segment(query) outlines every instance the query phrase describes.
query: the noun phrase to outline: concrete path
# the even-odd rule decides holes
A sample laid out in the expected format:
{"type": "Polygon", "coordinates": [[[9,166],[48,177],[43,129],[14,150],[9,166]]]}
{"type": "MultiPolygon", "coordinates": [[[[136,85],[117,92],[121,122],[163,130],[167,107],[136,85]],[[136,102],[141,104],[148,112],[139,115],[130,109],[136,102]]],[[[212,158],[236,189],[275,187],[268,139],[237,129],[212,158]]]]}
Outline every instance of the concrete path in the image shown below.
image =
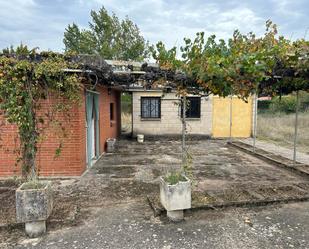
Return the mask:
{"type": "MultiPolygon", "coordinates": [[[[276,144],[264,141],[258,140],[256,140],[256,145],[257,147],[262,149],[287,158],[293,160],[293,148],[289,149],[276,144]]],[[[297,161],[298,161],[305,164],[309,164],[309,150],[308,153],[298,152],[297,153],[297,161]]],[[[249,139],[238,139],[241,141],[251,145],[253,144],[253,139],[251,138],[247,138],[249,139]]]]}

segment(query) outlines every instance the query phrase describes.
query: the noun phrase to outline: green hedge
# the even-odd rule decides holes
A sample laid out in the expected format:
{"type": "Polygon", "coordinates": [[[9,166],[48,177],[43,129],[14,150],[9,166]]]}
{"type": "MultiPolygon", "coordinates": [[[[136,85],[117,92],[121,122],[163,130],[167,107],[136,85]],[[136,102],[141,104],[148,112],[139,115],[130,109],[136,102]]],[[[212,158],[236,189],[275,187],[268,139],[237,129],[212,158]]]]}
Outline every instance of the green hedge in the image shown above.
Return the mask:
{"type": "MultiPolygon", "coordinates": [[[[296,109],[296,94],[294,93],[292,94],[280,97],[275,97],[271,100],[262,100],[258,102],[258,111],[261,112],[266,112],[275,113],[279,112],[286,113],[294,113],[296,109]]],[[[299,100],[300,106],[299,104],[299,109],[301,112],[308,111],[309,109],[309,93],[301,91],[299,95],[299,100]]]]}
{"type": "Polygon", "coordinates": [[[271,100],[259,100],[258,103],[258,110],[260,111],[264,111],[268,110],[271,103],[271,100]]]}

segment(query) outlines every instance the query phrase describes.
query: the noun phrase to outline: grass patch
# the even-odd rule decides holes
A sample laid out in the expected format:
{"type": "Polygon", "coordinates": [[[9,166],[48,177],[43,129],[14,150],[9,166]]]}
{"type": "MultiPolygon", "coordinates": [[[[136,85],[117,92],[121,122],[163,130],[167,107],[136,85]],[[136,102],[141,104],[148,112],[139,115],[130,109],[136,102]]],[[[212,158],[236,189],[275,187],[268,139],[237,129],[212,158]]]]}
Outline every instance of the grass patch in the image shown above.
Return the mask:
{"type": "Polygon", "coordinates": [[[171,172],[173,173],[169,173],[166,177],[165,175],[164,179],[168,184],[173,185],[174,185],[180,182],[184,182],[188,180],[180,173],[178,172],[171,172]]]}
{"type": "Polygon", "coordinates": [[[43,189],[46,185],[46,183],[43,183],[39,181],[31,181],[24,183],[24,184],[21,189],[23,190],[38,189],[43,189]]]}

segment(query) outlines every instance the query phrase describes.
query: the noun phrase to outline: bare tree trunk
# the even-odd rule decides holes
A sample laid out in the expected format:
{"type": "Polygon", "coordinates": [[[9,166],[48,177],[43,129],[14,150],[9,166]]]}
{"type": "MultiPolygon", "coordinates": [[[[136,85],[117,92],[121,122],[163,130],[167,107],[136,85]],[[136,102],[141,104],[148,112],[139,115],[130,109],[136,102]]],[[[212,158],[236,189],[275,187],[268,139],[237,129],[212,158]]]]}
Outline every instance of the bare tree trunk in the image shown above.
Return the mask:
{"type": "Polygon", "coordinates": [[[186,137],[186,96],[183,97],[182,106],[182,138],[182,164],[185,165],[187,160],[186,149],[186,145],[185,141],[186,137]]]}
{"type": "Polygon", "coordinates": [[[21,137],[22,151],[22,177],[28,180],[36,180],[37,178],[36,165],[35,158],[36,160],[37,144],[37,134],[35,130],[31,131],[28,136],[25,136],[21,137]]]}
{"type": "Polygon", "coordinates": [[[31,84],[28,84],[28,91],[31,101],[27,103],[28,107],[27,119],[28,123],[23,126],[19,132],[20,134],[20,139],[22,150],[22,177],[28,180],[37,180],[36,160],[38,135],[36,124],[36,117],[34,109],[35,104],[32,99],[31,84]]]}

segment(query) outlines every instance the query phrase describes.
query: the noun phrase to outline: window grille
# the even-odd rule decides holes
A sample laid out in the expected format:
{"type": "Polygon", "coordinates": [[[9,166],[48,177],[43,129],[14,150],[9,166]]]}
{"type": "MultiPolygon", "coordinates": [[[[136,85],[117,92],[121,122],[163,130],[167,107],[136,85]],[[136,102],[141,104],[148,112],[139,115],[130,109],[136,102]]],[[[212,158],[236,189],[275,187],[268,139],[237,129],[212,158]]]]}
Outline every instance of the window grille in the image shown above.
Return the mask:
{"type": "Polygon", "coordinates": [[[159,97],[141,97],[141,117],[144,118],[161,118],[161,98],[159,97]]]}

